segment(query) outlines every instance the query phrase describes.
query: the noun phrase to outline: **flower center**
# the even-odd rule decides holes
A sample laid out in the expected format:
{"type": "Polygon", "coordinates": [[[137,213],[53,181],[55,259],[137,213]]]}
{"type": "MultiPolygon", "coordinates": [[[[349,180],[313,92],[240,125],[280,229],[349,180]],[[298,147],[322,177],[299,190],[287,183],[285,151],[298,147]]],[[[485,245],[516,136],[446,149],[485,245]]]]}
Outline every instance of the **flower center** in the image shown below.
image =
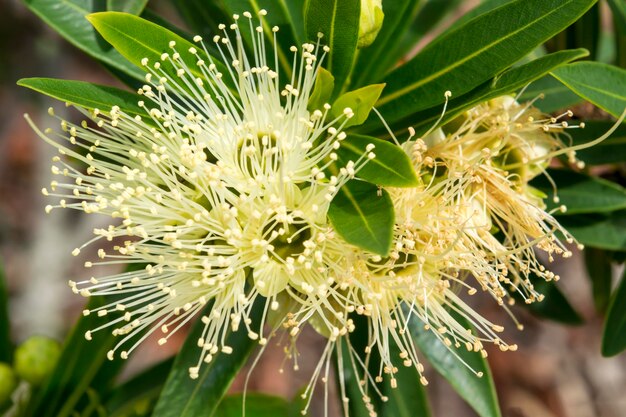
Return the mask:
{"type": "Polygon", "coordinates": [[[274,219],[264,226],[263,231],[263,236],[268,236],[268,241],[274,248],[270,255],[274,260],[283,261],[288,258],[302,253],[305,249],[305,242],[311,239],[312,235],[310,225],[302,217],[291,217],[288,221],[280,222],[274,219]]]}

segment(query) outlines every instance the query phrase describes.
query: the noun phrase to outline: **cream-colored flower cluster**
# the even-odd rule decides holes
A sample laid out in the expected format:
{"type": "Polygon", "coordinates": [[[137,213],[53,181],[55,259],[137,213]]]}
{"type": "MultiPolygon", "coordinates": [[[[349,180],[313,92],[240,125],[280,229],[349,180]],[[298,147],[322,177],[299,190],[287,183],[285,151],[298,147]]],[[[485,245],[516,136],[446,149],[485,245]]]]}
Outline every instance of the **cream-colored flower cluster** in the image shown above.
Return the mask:
{"type": "MultiPolygon", "coordinates": [[[[506,308],[516,292],[529,303],[541,298],[529,278],[533,275],[549,280],[558,279],[537,260],[537,252],[568,257],[571,253],[557,240],[557,232],[572,240],[544,207],[541,196],[527,183],[535,176],[544,172],[551,158],[565,148],[557,136],[566,123],[542,115],[529,104],[520,104],[507,96],[476,106],[451,123],[415,140],[413,136],[402,145],[412,161],[421,183],[416,188],[389,188],[396,214],[392,251],[387,257],[371,254],[344,242],[331,226],[326,211],[341,186],[358,175],[359,169],[376,155],[371,145],[361,157],[328,174],[346,135],[342,127],[354,114],[349,108],[332,118],[329,104],[320,109],[308,109],[317,74],[327,48],[311,44],[292,49],[294,65],[288,80],[273,69],[267,53],[262,10],[258,20],[247,12],[211,40],[229,66],[223,74],[214,62],[204,62],[197,51],[207,50],[201,38],[196,36],[197,46],[186,51],[198,58],[196,62],[184,62],[174,41],[156,63],[145,59],[146,83],[139,91],[144,115],[129,114],[120,108],[82,110],[86,120],[77,125],[61,119],[61,132],[38,133],[59,150],[51,171],[57,178],[42,192],[59,200],[46,211],[59,207],[106,215],[111,224],[94,230],[94,239],[74,251],[77,256],[85,246],[98,242],[98,260],[86,262],[86,268],[115,264],[132,268],[118,274],[69,283],[73,291],[84,296],[111,296],[111,303],[83,313],[103,316],[103,324],[84,336],[108,329],[121,339],[109,355],[126,358],[142,341],[154,334],[160,345],[201,311],[205,330],[199,341],[199,361],[189,368],[191,377],[197,377],[201,365],[233,350],[225,341],[229,331],[243,329],[263,346],[281,328],[294,340],[308,323],[329,340],[312,380],[324,373],[338,340],[347,340],[355,372],[378,383],[387,375],[394,387],[396,366],[413,366],[423,373],[410,333],[413,320],[432,330],[445,345],[486,353],[482,344],[492,342],[504,350],[516,348],[499,338],[503,326],[489,322],[465,302],[465,295],[485,291],[506,308]],[[366,317],[368,340],[365,352],[358,352],[349,344],[357,316],[366,317]],[[379,354],[383,362],[379,374],[369,375],[359,355],[379,354]],[[248,57],[242,44],[241,19],[250,30],[254,53],[248,57]],[[252,305],[262,303],[262,317],[253,317],[252,305]],[[400,348],[399,357],[391,357],[392,343],[400,348]],[[177,70],[175,75],[163,70],[164,62],[177,70]],[[458,316],[471,323],[472,329],[460,323],[458,316]]],[[[362,392],[368,403],[367,383],[362,392]]]]}

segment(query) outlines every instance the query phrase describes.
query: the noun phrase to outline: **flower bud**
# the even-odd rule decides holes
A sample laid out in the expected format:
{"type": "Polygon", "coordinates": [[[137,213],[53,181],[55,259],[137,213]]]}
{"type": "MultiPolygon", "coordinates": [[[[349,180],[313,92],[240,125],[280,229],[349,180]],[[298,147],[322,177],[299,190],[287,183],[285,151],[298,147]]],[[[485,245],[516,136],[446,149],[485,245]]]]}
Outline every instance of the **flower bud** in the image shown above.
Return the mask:
{"type": "Polygon", "coordinates": [[[4,363],[0,363],[0,406],[6,404],[9,400],[13,391],[14,391],[17,385],[17,379],[13,370],[8,364],[4,363]]]}
{"type": "Polygon", "coordinates": [[[382,8],[382,0],[361,0],[361,11],[359,23],[359,31],[358,48],[363,48],[372,44],[376,38],[383,24],[384,14],[382,8]]]}
{"type": "Polygon", "coordinates": [[[40,385],[47,376],[50,375],[56,364],[60,355],[60,346],[58,342],[52,339],[41,336],[34,336],[27,340],[15,350],[14,366],[16,374],[22,379],[35,386],[40,385]]]}

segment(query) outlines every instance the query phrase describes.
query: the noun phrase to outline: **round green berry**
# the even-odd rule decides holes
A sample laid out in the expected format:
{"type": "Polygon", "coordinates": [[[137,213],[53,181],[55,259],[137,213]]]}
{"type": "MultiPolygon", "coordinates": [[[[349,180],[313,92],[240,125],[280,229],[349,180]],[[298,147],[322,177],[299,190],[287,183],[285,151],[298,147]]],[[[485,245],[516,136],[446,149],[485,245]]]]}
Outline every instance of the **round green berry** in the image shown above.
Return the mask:
{"type": "Polygon", "coordinates": [[[17,348],[15,352],[14,363],[15,371],[20,378],[35,386],[40,385],[47,376],[51,373],[55,366],[60,355],[60,346],[58,342],[52,339],[41,336],[34,336],[27,340],[17,348]]]}

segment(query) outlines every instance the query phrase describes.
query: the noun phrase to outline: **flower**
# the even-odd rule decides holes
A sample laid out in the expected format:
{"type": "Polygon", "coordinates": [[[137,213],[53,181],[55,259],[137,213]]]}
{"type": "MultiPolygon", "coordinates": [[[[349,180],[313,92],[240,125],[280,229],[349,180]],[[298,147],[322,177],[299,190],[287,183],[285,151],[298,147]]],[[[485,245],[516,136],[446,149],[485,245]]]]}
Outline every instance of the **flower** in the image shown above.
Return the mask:
{"type": "MultiPolygon", "coordinates": [[[[163,344],[182,326],[203,310],[204,333],[198,344],[202,352],[197,365],[190,368],[191,378],[197,377],[202,362],[210,362],[217,352],[232,353],[232,347],[225,345],[225,333],[243,326],[251,339],[267,344],[265,328],[270,311],[288,311],[271,326],[284,325],[294,337],[313,314],[318,318],[323,331],[335,336],[347,332],[349,320],[335,305],[343,297],[335,282],[347,244],[336,238],[325,214],[335,193],[374,154],[369,152],[339,168],[337,175],[326,174],[326,168],[337,160],[335,152],[346,135],[341,128],[354,113],[347,107],[340,116],[330,119],[328,103],[320,109],[307,109],[319,66],[329,48],[305,43],[300,52],[294,47],[293,75],[283,87],[280,74],[271,69],[265,54],[266,46],[262,33],[264,10],[260,11],[256,27],[251,13],[242,13],[253,39],[253,56],[245,54],[237,14],[232,25],[219,27],[223,34],[214,36],[213,43],[230,66],[227,74],[220,73],[213,61],[183,62],[174,41],[168,45],[172,52],[162,54],[160,62],[141,61],[147,70],[146,83],[138,92],[144,99],[138,103],[146,116],[131,116],[118,106],[90,111],[78,107],[87,118],[79,126],[61,119],[62,133],[38,132],[42,138],[60,150],[51,171],[62,180],[54,180],[42,193],[59,198],[59,204],[46,206],[47,213],[58,206],[108,216],[112,224],[94,230],[95,238],[73,251],[77,256],[86,245],[102,241],[98,262],[87,261],[85,267],[116,264],[133,268],[118,274],[69,283],[73,291],[84,296],[113,296],[115,301],[83,313],[114,317],[84,336],[90,340],[94,332],[110,329],[121,339],[108,355],[111,360],[119,349],[124,359],[150,334],[159,334],[158,343],[163,344]],[[259,296],[266,307],[260,323],[252,324],[251,307],[259,296]],[[175,74],[163,71],[161,61],[172,64],[175,74]],[[104,241],[114,242],[112,251],[104,241]]],[[[204,41],[198,36],[193,40],[206,52],[204,41]]],[[[199,57],[196,47],[188,51],[199,57]]]]}
{"type": "Polygon", "coordinates": [[[358,47],[363,48],[372,44],[375,40],[383,24],[384,16],[382,4],[382,0],[361,0],[361,9],[359,20],[359,30],[358,47]]]}

